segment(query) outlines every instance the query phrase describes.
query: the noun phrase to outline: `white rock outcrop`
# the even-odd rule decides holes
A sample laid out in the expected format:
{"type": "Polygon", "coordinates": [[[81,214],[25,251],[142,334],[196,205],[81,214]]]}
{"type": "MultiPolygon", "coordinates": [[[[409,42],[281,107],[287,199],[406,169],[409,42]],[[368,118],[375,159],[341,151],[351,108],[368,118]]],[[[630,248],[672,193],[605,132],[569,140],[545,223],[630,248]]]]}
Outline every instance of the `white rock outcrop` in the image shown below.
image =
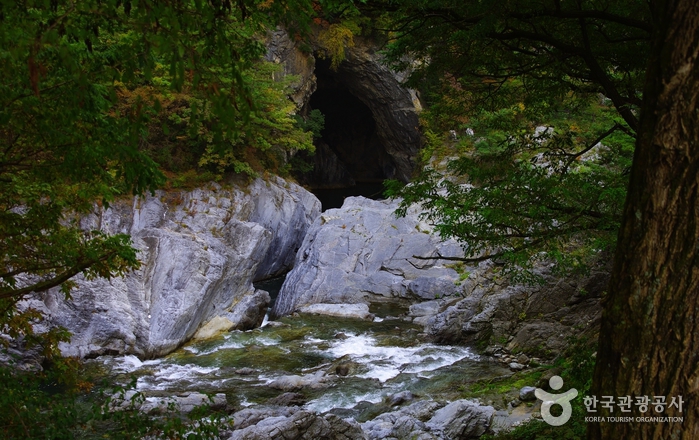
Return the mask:
{"type": "Polygon", "coordinates": [[[463,249],[454,240],[443,240],[431,232],[430,226],[418,220],[418,211],[411,210],[406,217],[397,218],[394,214],[398,202],[369,200],[363,197],[348,197],[342,208],[325,211],[311,226],[297,255],[293,270],[289,273],[271,313],[273,317],[283,316],[313,304],[355,304],[395,298],[402,298],[418,301],[432,300],[436,298],[457,296],[468,282],[444,260],[430,258],[439,256],[454,257],[463,255],[463,249]]]}
{"type": "Polygon", "coordinates": [[[274,176],[266,180],[257,179],[246,187],[225,189],[215,183],[193,191],[157,192],[152,196],[116,202],[110,208],[82,219],[82,227],[96,229],[112,234],[129,233],[143,263],[140,269],[121,278],[89,280],[78,279],[78,286],[72,293],[73,300],[67,300],[55,289],[43,295],[41,307],[48,314],[51,324],[63,326],[73,333],[72,342],[62,345],[63,354],[83,357],[111,353],[127,353],[145,357],[161,356],[174,350],[200,331],[199,337],[207,337],[224,330],[253,328],[261,323],[270,300],[267,292],[255,290],[251,282],[279,274],[289,269],[308,227],[320,213],[320,203],[309,191],[274,176]]]}

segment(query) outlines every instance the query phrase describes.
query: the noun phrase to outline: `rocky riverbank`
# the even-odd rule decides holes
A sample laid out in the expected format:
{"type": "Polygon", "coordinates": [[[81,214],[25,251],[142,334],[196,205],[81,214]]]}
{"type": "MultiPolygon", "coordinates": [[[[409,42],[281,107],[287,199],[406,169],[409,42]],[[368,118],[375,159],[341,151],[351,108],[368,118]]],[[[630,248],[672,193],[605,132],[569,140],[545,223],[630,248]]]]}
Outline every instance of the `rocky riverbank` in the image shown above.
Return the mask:
{"type": "MultiPolygon", "coordinates": [[[[464,256],[462,247],[452,240],[442,240],[433,234],[431,226],[421,221],[417,210],[413,209],[403,218],[395,217],[396,201],[377,201],[359,197],[349,197],[342,208],[325,211],[310,227],[296,258],[293,270],[289,273],[271,312],[273,318],[308,309],[312,304],[316,313],[321,313],[325,304],[368,304],[387,301],[401,302],[410,305],[406,318],[425,327],[426,339],[442,343],[473,345],[491,355],[502,349],[528,357],[555,358],[566,345],[569,337],[596,330],[601,310],[598,302],[608,282],[608,271],[602,266],[593,269],[589,275],[565,278],[552,274],[552,265],[542,264],[534,270],[543,280],[543,284],[531,286],[514,284],[503,277],[497,264],[489,260],[476,265],[468,265],[452,260],[464,256]]],[[[526,361],[516,363],[514,357],[510,363],[524,365],[526,361]]]]}

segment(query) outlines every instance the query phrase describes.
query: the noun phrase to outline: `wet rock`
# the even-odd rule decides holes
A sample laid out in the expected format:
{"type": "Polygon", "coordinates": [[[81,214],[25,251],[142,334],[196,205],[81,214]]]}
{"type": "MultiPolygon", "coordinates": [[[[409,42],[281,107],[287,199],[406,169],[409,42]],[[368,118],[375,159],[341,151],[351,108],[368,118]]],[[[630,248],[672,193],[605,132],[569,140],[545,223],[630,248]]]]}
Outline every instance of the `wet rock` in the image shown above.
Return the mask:
{"type": "MultiPolygon", "coordinates": [[[[357,422],[349,420],[344,420],[333,414],[322,416],[312,412],[299,410],[288,415],[281,415],[262,418],[254,424],[250,423],[251,419],[245,419],[246,423],[234,424],[234,430],[228,438],[232,440],[265,440],[274,439],[297,440],[314,440],[318,439],[339,440],[358,440],[366,438],[357,422]]],[[[235,420],[237,423],[238,419],[236,412],[235,420]]]]}
{"type": "Polygon", "coordinates": [[[396,438],[401,439],[405,438],[416,439],[442,439],[441,435],[436,436],[429,432],[429,428],[423,423],[432,417],[435,411],[444,405],[433,401],[419,401],[396,411],[386,412],[362,424],[363,429],[369,439],[377,439],[396,438]]]}
{"type": "Polygon", "coordinates": [[[238,303],[234,305],[231,311],[227,315],[232,321],[237,323],[235,328],[239,330],[248,330],[259,327],[263,321],[271,300],[269,293],[263,290],[256,289],[252,295],[248,295],[242,298],[238,303]]]}
{"type": "Polygon", "coordinates": [[[530,358],[525,354],[520,354],[517,358],[517,362],[525,365],[529,363],[530,358]]]}
{"type": "MultiPolygon", "coordinates": [[[[199,407],[207,407],[215,410],[226,409],[226,395],[221,393],[210,396],[200,393],[194,392],[186,395],[166,397],[147,397],[138,409],[142,412],[147,414],[155,411],[160,412],[174,410],[186,415],[199,407]]],[[[133,396],[124,402],[131,401],[133,396]]]]}
{"type": "Polygon", "coordinates": [[[232,329],[247,330],[259,327],[263,320],[271,300],[269,293],[262,290],[255,290],[252,294],[246,295],[232,307],[231,311],[226,313],[222,316],[217,316],[202,326],[192,338],[200,340],[207,339],[232,329]]]}
{"type": "Polygon", "coordinates": [[[484,354],[489,356],[493,356],[501,350],[501,347],[497,346],[489,346],[484,350],[484,354]]]}
{"type": "Polygon", "coordinates": [[[255,425],[263,420],[273,418],[288,418],[300,410],[296,407],[278,407],[263,407],[247,408],[235,413],[233,416],[234,422],[234,429],[239,430],[255,425]]]}
{"type": "Polygon", "coordinates": [[[434,316],[441,310],[443,306],[443,301],[433,300],[431,301],[426,301],[414,304],[410,306],[409,311],[409,316],[413,317],[413,322],[420,325],[424,325],[434,316]]]}
{"type": "Polygon", "coordinates": [[[288,375],[279,377],[268,384],[270,388],[286,391],[293,391],[308,387],[314,389],[325,387],[327,379],[323,371],[319,371],[319,372],[302,376],[296,375],[288,375]]]}
{"type": "Polygon", "coordinates": [[[345,318],[350,318],[366,320],[374,320],[374,315],[369,312],[369,308],[367,304],[332,304],[316,303],[298,309],[299,313],[313,314],[331,316],[345,318]]]}
{"type": "Polygon", "coordinates": [[[227,332],[232,329],[235,325],[235,323],[226,317],[216,316],[208,322],[202,326],[192,338],[194,340],[199,340],[208,339],[216,336],[223,332],[227,332]]]}
{"type": "Polygon", "coordinates": [[[516,362],[510,362],[508,365],[510,369],[515,370],[513,371],[518,371],[523,369],[527,367],[526,366],[516,362]]]}
{"type": "Polygon", "coordinates": [[[394,395],[389,396],[388,401],[389,406],[393,407],[394,406],[401,405],[405,403],[413,400],[415,396],[410,392],[410,391],[406,390],[401,392],[393,394],[394,395]]]}
{"type": "Polygon", "coordinates": [[[525,387],[521,388],[519,394],[519,399],[522,401],[533,401],[537,400],[535,393],[536,387],[526,386],[525,387]]]}
{"type": "Polygon", "coordinates": [[[291,392],[287,392],[282,394],[267,401],[267,405],[290,406],[301,406],[305,404],[307,400],[305,396],[301,394],[291,392]]]}
{"type": "Polygon", "coordinates": [[[349,374],[350,370],[350,365],[346,364],[340,364],[335,367],[335,371],[338,376],[346,376],[349,374]]]}
{"type": "Polygon", "coordinates": [[[453,439],[457,438],[462,439],[477,438],[484,434],[488,429],[495,411],[493,407],[487,406],[481,406],[476,403],[465,400],[459,400],[449,404],[435,412],[433,417],[425,425],[430,428],[431,432],[440,433],[446,438],[453,439]]]}

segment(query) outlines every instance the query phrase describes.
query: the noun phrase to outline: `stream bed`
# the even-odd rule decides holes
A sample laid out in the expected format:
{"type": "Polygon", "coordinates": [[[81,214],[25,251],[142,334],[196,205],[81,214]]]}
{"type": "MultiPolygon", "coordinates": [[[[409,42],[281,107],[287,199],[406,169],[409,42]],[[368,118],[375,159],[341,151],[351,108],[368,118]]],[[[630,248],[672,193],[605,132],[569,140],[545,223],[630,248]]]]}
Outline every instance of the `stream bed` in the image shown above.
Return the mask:
{"type": "Polygon", "coordinates": [[[370,309],[377,317],[371,321],[305,315],[284,318],[250,331],[233,331],[209,340],[190,343],[164,358],[142,361],[134,356],[104,356],[94,360],[103,366],[107,376],[115,384],[128,384],[133,376],[137,378],[136,389],[148,396],[162,397],[194,391],[204,393],[225,393],[229,405],[238,409],[264,403],[286,392],[295,392],[303,395],[304,409],[323,413],[330,412],[362,422],[377,412],[370,407],[379,405],[397,393],[408,391],[420,400],[452,401],[459,398],[459,385],[465,381],[503,375],[502,367],[481,358],[466,347],[424,343],[422,328],[402,319],[403,310],[383,304],[370,309]]]}

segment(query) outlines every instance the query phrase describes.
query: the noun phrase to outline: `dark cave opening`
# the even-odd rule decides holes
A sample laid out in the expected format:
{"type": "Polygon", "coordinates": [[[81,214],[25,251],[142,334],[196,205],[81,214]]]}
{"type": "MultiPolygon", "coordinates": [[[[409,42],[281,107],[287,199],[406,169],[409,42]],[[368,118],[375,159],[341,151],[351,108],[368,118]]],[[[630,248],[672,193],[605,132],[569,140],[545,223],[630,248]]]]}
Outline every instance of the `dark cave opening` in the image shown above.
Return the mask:
{"type": "Polygon", "coordinates": [[[396,168],[393,159],[387,152],[377,131],[377,124],[370,108],[351,92],[342,75],[330,69],[330,61],[321,59],[316,61],[317,90],[311,95],[306,111],[318,110],[324,114],[325,125],[320,138],[316,140],[316,152],[314,160],[314,169],[308,183],[315,189],[346,188],[357,187],[357,195],[374,196],[383,180],[394,177],[396,168]],[[368,190],[373,194],[363,194],[368,190]]]}

